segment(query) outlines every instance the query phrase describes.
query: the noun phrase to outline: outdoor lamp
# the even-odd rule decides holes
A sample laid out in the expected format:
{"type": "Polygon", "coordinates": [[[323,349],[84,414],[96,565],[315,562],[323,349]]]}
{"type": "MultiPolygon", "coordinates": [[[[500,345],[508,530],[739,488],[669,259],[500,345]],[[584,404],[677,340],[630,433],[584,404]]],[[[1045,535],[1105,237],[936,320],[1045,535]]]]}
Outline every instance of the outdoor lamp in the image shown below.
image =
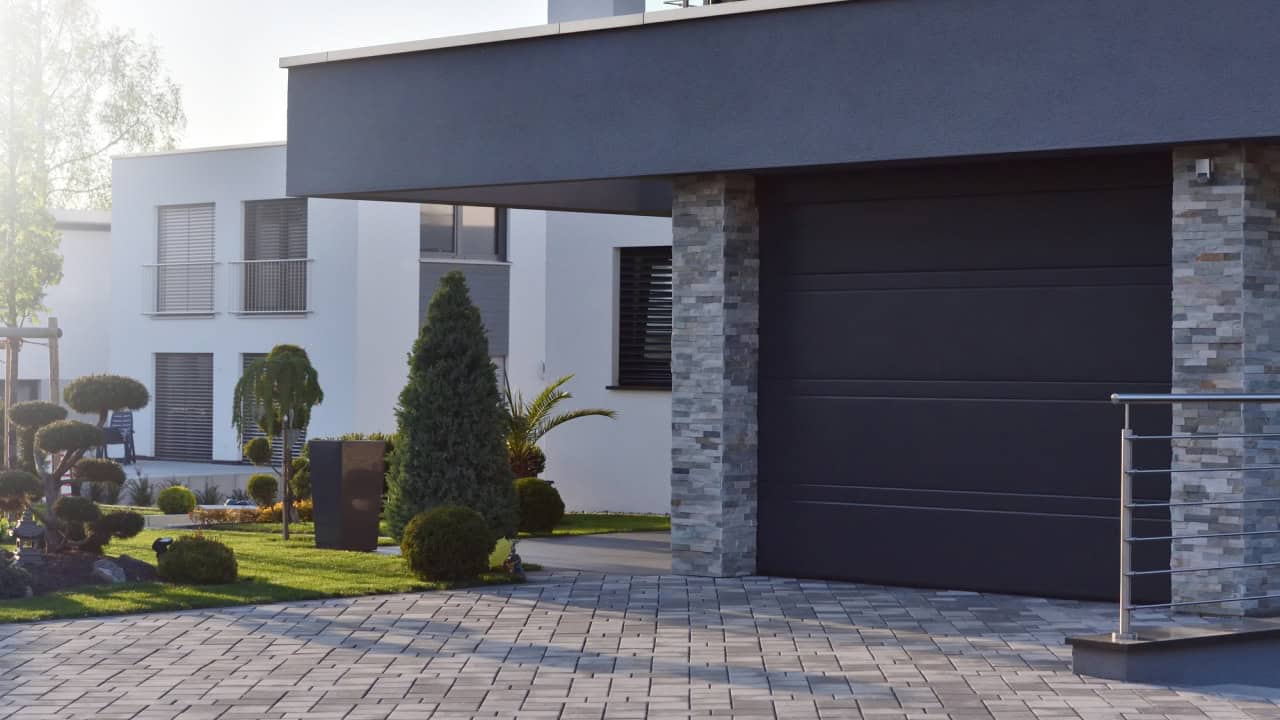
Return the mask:
{"type": "Polygon", "coordinates": [[[35,567],[43,565],[44,557],[41,547],[45,533],[44,529],[33,520],[30,510],[26,510],[19,524],[14,528],[13,533],[16,539],[18,564],[23,567],[35,567]]]}
{"type": "Polygon", "coordinates": [[[162,537],[155,540],[152,545],[152,548],[156,555],[158,560],[160,556],[169,550],[174,541],[174,539],[170,537],[162,537]]]}

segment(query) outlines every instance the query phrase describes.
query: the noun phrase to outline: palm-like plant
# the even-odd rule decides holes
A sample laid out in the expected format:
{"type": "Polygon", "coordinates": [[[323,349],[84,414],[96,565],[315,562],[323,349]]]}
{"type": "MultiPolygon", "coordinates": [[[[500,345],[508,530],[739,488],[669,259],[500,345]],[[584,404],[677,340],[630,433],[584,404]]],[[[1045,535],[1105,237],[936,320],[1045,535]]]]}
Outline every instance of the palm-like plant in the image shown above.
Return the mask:
{"type": "Polygon", "coordinates": [[[537,395],[526,402],[519,391],[513,391],[508,381],[504,386],[504,406],[507,416],[507,429],[506,444],[509,462],[517,478],[535,476],[541,472],[545,459],[538,445],[539,441],[552,430],[572,420],[592,416],[616,418],[617,412],[609,409],[595,408],[576,409],[560,413],[555,412],[559,404],[574,397],[563,387],[574,377],[570,374],[562,377],[546,387],[537,395]]]}
{"type": "Polygon", "coordinates": [[[312,408],[323,401],[324,396],[318,381],[318,373],[311,364],[305,350],[295,345],[278,345],[266,356],[253,361],[246,369],[234,388],[233,411],[233,424],[242,434],[246,423],[252,421],[269,437],[279,436],[283,444],[282,482],[283,490],[282,537],[289,540],[289,517],[292,504],[290,485],[293,468],[292,450],[295,442],[294,433],[309,425],[312,408]],[[245,418],[246,410],[257,417],[245,418]]]}

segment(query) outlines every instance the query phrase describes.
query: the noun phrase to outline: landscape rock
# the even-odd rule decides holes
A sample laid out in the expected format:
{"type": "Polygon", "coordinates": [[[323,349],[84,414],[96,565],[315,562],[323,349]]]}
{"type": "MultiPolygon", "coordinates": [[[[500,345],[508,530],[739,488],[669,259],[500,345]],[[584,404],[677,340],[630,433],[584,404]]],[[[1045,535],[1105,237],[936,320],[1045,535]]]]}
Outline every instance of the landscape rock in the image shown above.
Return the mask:
{"type": "Polygon", "coordinates": [[[92,564],[92,572],[95,577],[105,582],[112,583],[125,583],[127,579],[124,569],[114,562],[106,559],[99,559],[92,564]]]}

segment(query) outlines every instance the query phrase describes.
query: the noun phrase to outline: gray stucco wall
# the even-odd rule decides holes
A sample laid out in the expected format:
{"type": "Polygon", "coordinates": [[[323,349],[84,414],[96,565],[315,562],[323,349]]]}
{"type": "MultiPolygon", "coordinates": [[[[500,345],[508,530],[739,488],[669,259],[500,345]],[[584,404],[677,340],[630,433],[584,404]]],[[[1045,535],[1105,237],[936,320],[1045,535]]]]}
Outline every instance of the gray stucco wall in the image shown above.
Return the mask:
{"type": "Polygon", "coordinates": [[[510,266],[501,264],[455,263],[445,262],[421,262],[420,267],[420,296],[419,313],[420,323],[425,322],[427,309],[442,277],[449,271],[459,270],[464,274],[472,302],[479,308],[489,341],[490,356],[506,356],[509,350],[510,278],[510,266]]]}
{"type": "Polygon", "coordinates": [[[1280,135],[1280,48],[1273,29],[1280,25],[1280,4],[1272,0],[1075,0],[1071,2],[882,0],[844,2],[294,67],[289,70],[289,194],[305,195],[599,179],[1158,144],[1280,135]]]}

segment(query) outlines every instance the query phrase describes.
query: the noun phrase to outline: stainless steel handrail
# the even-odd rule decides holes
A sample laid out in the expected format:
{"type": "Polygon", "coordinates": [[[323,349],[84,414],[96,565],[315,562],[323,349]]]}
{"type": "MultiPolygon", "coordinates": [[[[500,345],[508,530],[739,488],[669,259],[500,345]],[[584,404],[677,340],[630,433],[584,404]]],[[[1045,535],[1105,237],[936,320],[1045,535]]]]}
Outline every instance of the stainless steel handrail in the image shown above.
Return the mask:
{"type": "Polygon", "coordinates": [[[1135,571],[1132,567],[1132,544],[1139,542],[1167,541],[1202,538],[1237,537],[1280,534],[1280,530],[1245,531],[1183,534],[1172,533],[1165,536],[1134,536],[1132,529],[1135,509],[1163,508],[1280,502],[1280,496],[1267,498],[1168,502],[1133,502],[1133,479],[1184,472],[1235,472],[1280,470],[1280,465],[1248,465],[1224,467],[1135,469],[1133,465],[1134,441],[1155,440],[1212,440],[1258,438],[1280,438],[1280,433],[1170,433],[1166,435],[1137,435],[1132,431],[1131,405],[1194,403],[1227,404],[1263,404],[1280,403],[1280,394],[1255,394],[1241,393],[1125,394],[1117,393],[1110,396],[1112,404],[1124,405],[1124,426],[1121,432],[1120,545],[1120,587],[1118,628],[1113,639],[1135,639],[1132,627],[1132,612],[1141,609],[1166,609],[1233,602],[1245,602],[1280,598],[1280,594],[1249,596],[1231,596],[1207,600],[1189,600],[1164,603],[1135,605],[1132,600],[1132,578],[1140,577],[1276,566],[1280,566],[1280,562],[1253,563],[1218,566],[1135,571]]]}

